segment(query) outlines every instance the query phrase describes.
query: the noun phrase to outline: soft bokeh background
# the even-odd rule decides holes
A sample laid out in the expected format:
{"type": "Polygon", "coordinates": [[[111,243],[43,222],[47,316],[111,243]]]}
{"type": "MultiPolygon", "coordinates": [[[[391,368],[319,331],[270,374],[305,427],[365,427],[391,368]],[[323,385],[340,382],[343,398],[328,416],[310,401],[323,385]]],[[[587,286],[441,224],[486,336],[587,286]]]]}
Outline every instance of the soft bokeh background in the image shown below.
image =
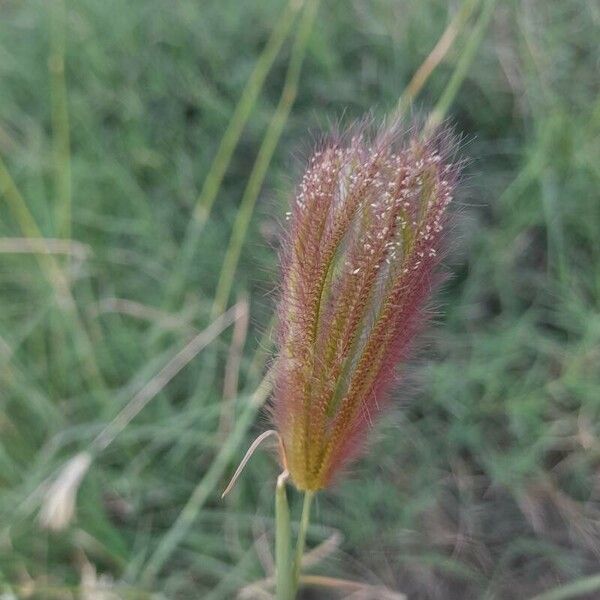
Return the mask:
{"type": "MultiPolygon", "coordinates": [[[[317,133],[372,111],[376,119],[394,110],[406,86],[449,25],[457,37],[414,100],[413,111],[424,116],[437,104],[466,136],[461,154],[470,160],[458,201],[461,208],[449,269],[452,276],[440,296],[441,310],[392,412],[378,428],[369,453],[338,486],[318,498],[308,546],[324,543],[310,572],[360,581],[379,588],[352,598],[385,598],[385,588],[416,598],[543,598],[598,597],[600,538],[600,146],[599,54],[600,4],[595,0],[426,0],[322,0],[315,22],[289,11],[287,0],[65,0],[0,0],[0,593],[2,598],[178,598],[229,599],[270,570],[275,464],[271,453],[257,453],[229,498],[219,494],[250,441],[267,426],[261,407],[276,273],[276,232],[302,158],[317,133]]],[[[310,588],[302,598],[323,599],[342,597],[335,589],[310,588]]]]}

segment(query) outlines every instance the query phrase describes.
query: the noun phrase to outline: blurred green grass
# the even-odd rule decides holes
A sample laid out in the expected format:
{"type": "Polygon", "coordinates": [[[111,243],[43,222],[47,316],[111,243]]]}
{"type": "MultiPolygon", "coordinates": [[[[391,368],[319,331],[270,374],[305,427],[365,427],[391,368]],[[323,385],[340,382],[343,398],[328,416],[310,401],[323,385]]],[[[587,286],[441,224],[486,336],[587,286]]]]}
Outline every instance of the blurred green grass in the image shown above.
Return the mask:
{"type": "MultiPolygon", "coordinates": [[[[275,235],[302,156],[318,132],[372,110],[376,118],[391,110],[459,7],[459,3],[380,0],[322,2],[308,44],[294,102],[260,191],[235,273],[229,304],[249,302],[250,326],[219,334],[121,430],[104,450],[96,436],[192,337],[215,319],[214,299],[232,230],[259,147],[276,110],[298,30],[297,16],[252,108],[206,224],[198,230],[186,261],[181,252],[202,187],[244,88],[286,3],[282,0],[197,2],[67,0],[63,14],[61,2],[0,1],[0,155],[8,168],[0,180],[0,589],[10,598],[94,598],[91,588],[105,586],[116,597],[234,599],[237,590],[263,576],[271,532],[275,465],[269,454],[255,456],[231,496],[222,502],[218,496],[245,445],[266,423],[252,397],[263,375],[276,274],[275,235]],[[48,484],[69,458],[89,450],[95,458],[79,489],[75,519],[64,533],[41,531],[36,515],[48,484]],[[22,238],[36,236],[9,180],[10,176],[45,239],[73,238],[69,256],[35,254],[22,238]],[[63,33],[66,51],[64,83],[60,71],[63,33]]],[[[594,1],[497,1],[492,19],[448,113],[465,137],[462,153],[471,159],[461,193],[450,279],[440,296],[440,317],[398,398],[400,407],[379,426],[368,454],[339,486],[319,498],[308,540],[311,547],[339,531],[344,541],[312,571],[384,585],[415,598],[526,598],[598,572],[600,357],[600,105],[598,85],[600,7],[594,1]]],[[[415,101],[415,113],[427,113],[437,103],[465,53],[479,8],[415,101]]],[[[305,598],[332,597],[314,588],[305,598]]]]}

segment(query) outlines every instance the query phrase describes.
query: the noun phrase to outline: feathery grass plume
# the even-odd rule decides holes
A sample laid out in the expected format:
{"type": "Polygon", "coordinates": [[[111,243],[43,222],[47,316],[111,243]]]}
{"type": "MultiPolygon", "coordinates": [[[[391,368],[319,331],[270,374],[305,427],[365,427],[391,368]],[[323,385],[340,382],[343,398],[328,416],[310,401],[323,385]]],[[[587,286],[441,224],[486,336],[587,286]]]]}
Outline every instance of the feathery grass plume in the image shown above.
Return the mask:
{"type": "Polygon", "coordinates": [[[320,145],[310,160],[291,206],[281,251],[282,285],[279,302],[278,356],[275,371],[275,389],[271,408],[275,424],[281,437],[291,478],[299,490],[314,491],[326,487],[339,470],[359,453],[368,428],[384,406],[387,393],[396,379],[396,365],[407,357],[413,339],[426,320],[426,303],[439,277],[437,271],[447,210],[460,168],[451,162],[452,137],[446,128],[425,136],[418,128],[402,133],[397,123],[370,137],[363,126],[320,145]]]}

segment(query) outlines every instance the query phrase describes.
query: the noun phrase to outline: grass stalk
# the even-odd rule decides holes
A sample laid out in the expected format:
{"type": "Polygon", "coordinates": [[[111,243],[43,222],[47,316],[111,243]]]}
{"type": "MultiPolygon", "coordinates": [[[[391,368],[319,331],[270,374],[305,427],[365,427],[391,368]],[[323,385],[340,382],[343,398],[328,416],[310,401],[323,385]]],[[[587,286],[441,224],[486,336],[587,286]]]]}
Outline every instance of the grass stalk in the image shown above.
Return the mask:
{"type": "Polygon", "coordinates": [[[419,67],[406,87],[398,102],[396,109],[396,114],[399,118],[412,103],[414,99],[422,89],[433,72],[445,57],[464,28],[473,12],[480,0],[464,0],[461,6],[449,23],[431,52],[419,67]]]}
{"type": "Polygon", "coordinates": [[[491,20],[495,8],[496,0],[486,0],[482,7],[480,14],[470,35],[466,42],[457,64],[453,72],[449,81],[430,115],[426,124],[426,129],[430,129],[435,127],[443,121],[463,82],[476,55],[477,50],[480,46],[491,20]]]}
{"type": "Polygon", "coordinates": [[[285,471],[277,478],[275,509],[275,522],[276,526],[275,545],[276,596],[277,600],[293,600],[294,596],[294,573],[291,548],[291,533],[290,514],[286,489],[287,471],[285,471]]]}
{"type": "Polygon", "coordinates": [[[284,84],[276,110],[265,134],[237,212],[219,279],[211,313],[213,318],[224,311],[230,295],[242,248],[257,199],[263,184],[268,169],[297,94],[298,84],[308,42],[313,26],[320,0],[308,0],[304,9],[293,46],[284,84]]]}
{"type": "Polygon", "coordinates": [[[600,575],[597,574],[592,576],[582,578],[570,583],[558,587],[534,597],[530,600],[565,600],[580,597],[584,595],[591,594],[600,590],[600,575]]]}
{"type": "Polygon", "coordinates": [[[48,63],[50,78],[52,135],[54,159],[54,173],[56,202],[55,211],[55,223],[57,236],[69,239],[71,235],[71,218],[72,205],[70,143],[70,132],[65,73],[65,31],[66,13],[65,0],[53,0],[50,7],[51,16],[50,51],[48,63]]]}
{"type": "Polygon", "coordinates": [[[237,452],[254,420],[257,412],[263,405],[271,390],[271,376],[268,372],[253,394],[249,401],[245,403],[242,411],[236,421],[236,425],[231,434],[221,446],[208,470],[196,486],[187,502],[172,526],[162,538],[147,563],[141,576],[144,583],[148,584],[152,582],[194,523],[204,505],[219,483],[228,465],[237,452]]]}
{"type": "Polygon", "coordinates": [[[0,156],[0,194],[4,197],[13,216],[17,222],[24,236],[38,240],[42,251],[34,255],[43,274],[55,292],[57,304],[63,315],[66,326],[70,328],[79,354],[82,358],[83,366],[91,381],[98,388],[105,389],[105,384],[94,354],[93,346],[79,312],[70,288],[68,278],[53,254],[47,246],[42,232],[10,174],[4,162],[0,156]]]}
{"type": "Polygon", "coordinates": [[[295,19],[296,15],[302,4],[296,0],[290,0],[274,27],[268,40],[256,63],[255,67],[248,80],[227,127],[211,165],[198,198],[184,238],[178,263],[167,286],[166,305],[170,305],[182,290],[201,235],[219,191],[224,176],[228,168],[244,128],[256,104],[258,96],[295,19]]]}
{"type": "Polygon", "coordinates": [[[295,600],[298,588],[307,532],[310,520],[310,513],[314,492],[305,491],[295,550],[293,558],[291,550],[291,534],[290,515],[285,484],[288,477],[288,473],[286,469],[277,479],[275,510],[275,522],[276,526],[275,545],[276,567],[276,600],[295,600]]]}
{"type": "Polygon", "coordinates": [[[306,537],[310,519],[310,512],[314,496],[314,492],[306,491],[304,495],[303,503],[295,554],[293,569],[294,595],[296,592],[298,587],[302,562],[306,541],[306,537]]]}
{"type": "Polygon", "coordinates": [[[155,397],[165,388],[167,384],[209,344],[215,339],[228,327],[240,317],[241,312],[240,305],[236,305],[222,315],[204,330],[197,334],[167,362],[161,370],[153,377],[136,393],[132,399],[104,429],[98,435],[91,444],[91,448],[95,454],[105,450],[112,442],[117,435],[122,432],[136,415],[155,397]]]}

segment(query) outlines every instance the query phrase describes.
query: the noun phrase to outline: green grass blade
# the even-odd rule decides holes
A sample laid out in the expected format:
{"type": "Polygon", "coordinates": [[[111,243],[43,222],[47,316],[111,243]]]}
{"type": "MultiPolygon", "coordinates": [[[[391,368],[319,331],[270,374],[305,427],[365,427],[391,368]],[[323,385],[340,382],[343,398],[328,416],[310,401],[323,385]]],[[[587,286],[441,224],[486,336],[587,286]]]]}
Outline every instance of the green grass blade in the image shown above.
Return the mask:
{"type": "Polygon", "coordinates": [[[595,575],[589,577],[583,578],[568,584],[561,586],[549,591],[536,596],[530,600],[566,600],[579,597],[600,590],[600,575],[595,575]]]}
{"type": "Polygon", "coordinates": [[[162,538],[147,563],[142,573],[142,581],[147,584],[152,582],[194,523],[202,508],[219,483],[229,463],[237,452],[254,420],[256,414],[265,401],[271,389],[270,375],[267,374],[239,415],[234,430],[221,447],[204,476],[200,481],[172,526],[162,538]]]}
{"type": "Polygon", "coordinates": [[[204,226],[210,215],[211,210],[219,191],[222,181],[245,126],[256,104],[258,96],[293,23],[301,4],[296,0],[290,0],[274,27],[265,47],[259,57],[230,120],[209,170],[198,198],[184,238],[178,263],[167,286],[167,298],[166,305],[170,305],[180,292],[185,282],[185,277],[189,269],[204,226]]]}
{"type": "Polygon", "coordinates": [[[297,94],[298,84],[308,42],[313,26],[320,0],[309,0],[304,10],[295,40],[284,84],[278,105],[263,140],[238,209],[219,279],[212,309],[213,317],[223,312],[227,305],[242,249],[256,202],[274,153],[297,94]]]}
{"type": "Polygon", "coordinates": [[[480,0],[464,0],[461,6],[445,29],[442,35],[430,53],[417,70],[406,87],[397,104],[395,113],[398,117],[402,116],[410,106],[433,72],[450,50],[456,40],[462,32],[475,8],[476,8],[480,0]]]}
{"type": "Polygon", "coordinates": [[[71,205],[72,201],[71,182],[70,137],[67,91],[65,75],[65,29],[66,13],[65,0],[53,0],[50,7],[51,16],[50,53],[48,62],[50,75],[51,98],[52,133],[54,154],[55,202],[55,224],[57,236],[69,239],[71,235],[71,205]]]}
{"type": "Polygon", "coordinates": [[[446,116],[448,111],[466,76],[479,48],[493,16],[496,0],[487,0],[482,7],[480,14],[460,56],[457,64],[447,85],[431,113],[427,122],[427,128],[432,128],[440,124],[446,116]]]}

